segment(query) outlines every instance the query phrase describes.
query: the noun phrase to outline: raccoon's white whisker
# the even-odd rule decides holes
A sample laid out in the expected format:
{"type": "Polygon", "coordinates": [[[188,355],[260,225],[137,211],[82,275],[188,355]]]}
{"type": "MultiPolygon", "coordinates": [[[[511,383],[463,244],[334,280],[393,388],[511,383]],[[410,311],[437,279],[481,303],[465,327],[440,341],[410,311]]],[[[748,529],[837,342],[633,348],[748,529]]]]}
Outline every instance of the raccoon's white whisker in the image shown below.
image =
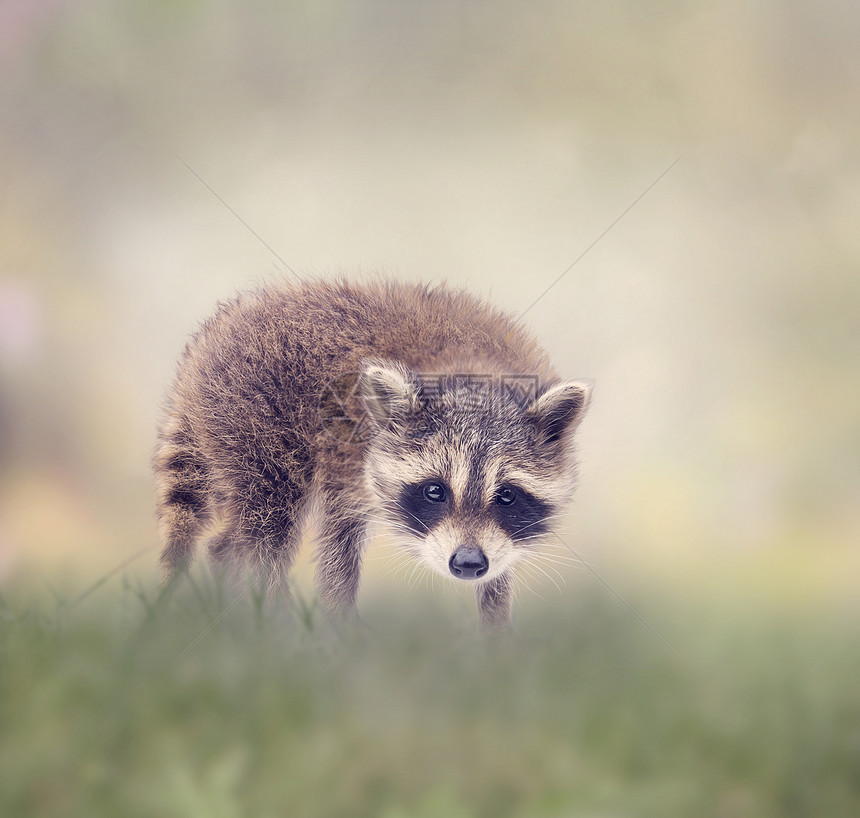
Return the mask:
{"type": "Polygon", "coordinates": [[[407,586],[407,596],[410,594],[419,568],[419,564],[414,564],[409,572],[405,577],[405,579],[407,586]]]}
{"type": "Polygon", "coordinates": [[[425,532],[429,533],[429,528],[426,524],[413,514],[407,511],[406,513],[419,524],[423,528],[425,532]]]}
{"type": "MultiPolygon", "coordinates": [[[[570,552],[570,548],[566,546],[560,545],[559,542],[555,542],[549,539],[546,543],[547,548],[561,551],[570,552]]],[[[550,534],[554,539],[558,540],[560,535],[558,531],[554,531],[550,534]]]]}
{"type": "Polygon", "coordinates": [[[393,578],[402,566],[396,565],[387,566],[382,575],[385,578],[393,578]]]}
{"type": "Polygon", "coordinates": [[[553,583],[558,591],[561,592],[561,588],[565,583],[565,578],[553,569],[549,569],[558,577],[558,581],[549,573],[536,563],[525,563],[524,568],[532,578],[540,578],[539,575],[553,583]]]}
{"type": "Polygon", "coordinates": [[[409,564],[414,560],[414,555],[407,551],[399,549],[391,553],[384,553],[365,558],[365,562],[377,562],[384,561],[390,564],[404,565],[409,564]]]}
{"type": "Polygon", "coordinates": [[[515,546],[517,551],[528,554],[543,554],[550,545],[546,540],[547,534],[544,533],[522,538],[516,541],[515,546]]]}
{"type": "Polygon", "coordinates": [[[549,564],[543,563],[542,564],[536,563],[536,567],[540,570],[548,572],[557,577],[562,586],[566,584],[566,579],[562,573],[558,569],[553,566],[549,564]]]}
{"type": "Polygon", "coordinates": [[[414,538],[414,533],[403,528],[390,528],[390,530],[377,532],[376,538],[381,539],[388,535],[392,535],[395,537],[414,538]]]}
{"type": "Polygon", "coordinates": [[[546,557],[550,556],[559,559],[573,560],[580,563],[587,562],[577,553],[571,553],[570,549],[561,548],[551,542],[542,542],[539,547],[533,550],[529,550],[527,553],[540,555],[546,557]]]}
{"type": "MultiPolygon", "coordinates": [[[[552,582],[561,594],[561,587],[558,583],[555,578],[536,562],[526,561],[525,564],[528,568],[537,570],[541,574],[552,582]]],[[[563,577],[554,569],[549,569],[554,571],[562,582],[564,582],[563,577]]]]}
{"type": "Polygon", "coordinates": [[[413,571],[410,578],[411,580],[407,591],[407,595],[411,595],[418,583],[423,577],[425,575],[426,567],[420,562],[416,561],[413,571]]]}
{"type": "Polygon", "coordinates": [[[362,518],[365,522],[391,529],[400,530],[414,534],[412,530],[402,522],[386,517],[368,512],[364,514],[362,518]]]}
{"type": "Polygon", "coordinates": [[[434,572],[428,568],[428,566],[424,564],[420,564],[421,569],[418,575],[418,579],[426,585],[428,581],[428,577],[433,577],[434,572]]]}
{"type": "Polygon", "coordinates": [[[405,570],[413,562],[408,555],[398,555],[397,559],[391,561],[383,576],[389,577],[394,575],[402,570],[405,570]]]}
{"type": "MultiPolygon", "coordinates": [[[[549,603],[547,599],[543,595],[539,593],[520,575],[520,584],[531,594],[537,597],[543,601],[549,603]]],[[[536,580],[530,573],[526,573],[526,575],[529,579],[536,580]]]]}
{"type": "Polygon", "coordinates": [[[579,565],[588,566],[593,565],[577,554],[576,555],[558,551],[550,550],[547,544],[541,544],[541,547],[533,550],[527,551],[524,556],[546,562],[561,565],[579,565]]]}
{"type": "Polygon", "coordinates": [[[516,539],[520,533],[536,525],[544,524],[551,525],[558,517],[558,513],[552,514],[523,526],[515,531],[510,535],[512,539],[516,539]]]}
{"type": "Polygon", "coordinates": [[[556,519],[556,515],[552,514],[547,517],[543,517],[539,520],[535,520],[519,528],[511,534],[511,539],[516,539],[523,531],[527,531],[537,525],[549,525],[556,519]]]}
{"type": "Polygon", "coordinates": [[[545,532],[543,533],[535,534],[520,538],[515,541],[517,545],[521,545],[523,543],[534,541],[539,541],[546,538],[547,534],[545,532]]]}
{"type": "Polygon", "coordinates": [[[415,540],[415,533],[405,528],[392,527],[386,530],[377,531],[376,538],[383,539],[387,536],[391,538],[397,543],[402,544],[412,542],[415,540]]]}
{"type": "MultiPolygon", "coordinates": [[[[558,566],[562,569],[568,570],[576,568],[577,569],[586,567],[576,562],[561,562],[548,559],[544,556],[538,554],[538,561],[542,564],[549,566],[558,566]]],[[[554,568],[554,570],[558,570],[558,568],[554,568]]]]}
{"type": "Polygon", "coordinates": [[[392,525],[397,525],[396,521],[385,517],[379,513],[373,512],[363,512],[361,516],[363,521],[370,523],[392,525]]]}
{"type": "Polygon", "coordinates": [[[585,561],[570,556],[558,554],[548,554],[540,550],[526,555],[528,557],[532,557],[539,561],[565,566],[580,565],[586,564],[585,561]]]}
{"type": "MultiPolygon", "coordinates": [[[[381,553],[376,553],[364,558],[370,561],[377,560],[388,559],[389,556],[388,549],[379,548],[373,550],[378,551],[381,553]]],[[[398,555],[398,556],[404,553],[408,553],[408,548],[401,542],[395,539],[392,543],[393,551],[391,552],[398,555]]]]}
{"type": "MultiPolygon", "coordinates": [[[[572,552],[569,547],[562,546],[548,539],[543,546],[545,550],[553,551],[561,553],[571,554],[572,552]]],[[[558,539],[560,535],[554,531],[552,535],[554,539],[558,539]]]]}
{"type": "Polygon", "coordinates": [[[382,531],[378,532],[372,539],[384,539],[386,535],[392,535],[395,537],[406,537],[409,532],[404,530],[396,529],[391,529],[391,530],[383,532],[382,531]]]}

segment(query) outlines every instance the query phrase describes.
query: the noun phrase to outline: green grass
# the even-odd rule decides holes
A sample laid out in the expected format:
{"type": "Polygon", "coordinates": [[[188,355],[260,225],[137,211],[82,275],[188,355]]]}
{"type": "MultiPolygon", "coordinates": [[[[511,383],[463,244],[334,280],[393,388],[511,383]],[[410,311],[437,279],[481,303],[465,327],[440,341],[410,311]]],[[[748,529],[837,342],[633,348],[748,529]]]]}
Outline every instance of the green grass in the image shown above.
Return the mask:
{"type": "Polygon", "coordinates": [[[305,603],[288,613],[269,610],[250,594],[221,618],[234,600],[201,579],[166,599],[133,580],[115,578],[79,603],[35,601],[20,591],[0,603],[0,816],[22,816],[158,816],[271,816],[421,818],[532,816],[856,817],[860,810],[860,623],[846,614],[806,613],[675,600],[627,590],[624,596],[681,655],[678,660],[602,587],[571,587],[551,605],[524,607],[517,635],[482,639],[437,599],[377,600],[365,605],[363,625],[336,630],[305,603]]]}

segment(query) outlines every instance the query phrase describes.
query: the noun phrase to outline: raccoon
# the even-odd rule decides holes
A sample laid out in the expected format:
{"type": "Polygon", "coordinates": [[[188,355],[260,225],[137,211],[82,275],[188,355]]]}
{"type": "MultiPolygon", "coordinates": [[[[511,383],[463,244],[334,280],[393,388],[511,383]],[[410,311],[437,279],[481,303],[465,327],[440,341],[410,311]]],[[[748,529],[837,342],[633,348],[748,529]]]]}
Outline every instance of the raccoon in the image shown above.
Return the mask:
{"type": "Polygon", "coordinates": [[[591,399],[589,383],[559,381],[544,351],[515,319],[461,290],[378,280],[367,283],[309,281],[265,287],[222,304],[189,340],[167,398],[154,459],[164,578],[178,576],[192,561],[198,540],[206,539],[211,560],[229,571],[250,565],[272,590],[283,589],[303,531],[312,517],[317,523],[316,581],[322,606],[334,615],[350,613],[355,607],[365,541],[370,527],[380,524],[394,534],[404,549],[438,573],[475,586],[480,621],[486,626],[505,625],[510,621],[514,571],[521,558],[533,555],[572,493],[576,477],[573,435],[591,399]]]}

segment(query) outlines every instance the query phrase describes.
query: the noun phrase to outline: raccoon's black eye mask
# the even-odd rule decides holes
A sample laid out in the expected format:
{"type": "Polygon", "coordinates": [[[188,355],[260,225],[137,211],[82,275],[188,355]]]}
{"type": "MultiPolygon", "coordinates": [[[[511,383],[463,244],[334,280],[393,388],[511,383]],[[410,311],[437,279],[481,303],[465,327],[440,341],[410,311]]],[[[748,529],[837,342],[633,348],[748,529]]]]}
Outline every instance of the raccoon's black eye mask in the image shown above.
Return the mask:
{"type": "Polygon", "coordinates": [[[519,487],[506,483],[497,490],[491,510],[492,515],[499,526],[513,541],[522,540],[548,531],[547,521],[553,511],[552,506],[519,487]]]}
{"type": "MultiPolygon", "coordinates": [[[[552,506],[519,487],[511,484],[504,484],[498,488],[488,512],[503,531],[514,541],[522,540],[546,532],[548,528],[547,521],[553,511],[552,506]]],[[[398,497],[396,505],[404,524],[417,534],[425,535],[449,513],[451,508],[450,488],[440,479],[430,479],[417,484],[404,486],[398,497]]]]}
{"type": "Polygon", "coordinates": [[[419,534],[426,534],[448,514],[450,505],[450,491],[442,480],[431,479],[418,484],[406,485],[401,491],[397,501],[397,507],[404,522],[410,529],[419,534]]]}

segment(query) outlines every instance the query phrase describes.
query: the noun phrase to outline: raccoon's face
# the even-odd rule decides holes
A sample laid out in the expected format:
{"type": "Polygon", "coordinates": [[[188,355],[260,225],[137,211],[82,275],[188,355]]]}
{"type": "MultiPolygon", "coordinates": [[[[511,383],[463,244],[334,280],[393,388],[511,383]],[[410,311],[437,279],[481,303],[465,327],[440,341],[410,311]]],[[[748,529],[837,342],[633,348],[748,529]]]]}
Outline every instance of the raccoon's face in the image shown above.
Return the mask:
{"type": "Polygon", "coordinates": [[[378,515],[399,534],[399,540],[418,558],[439,573],[462,580],[488,581],[511,570],[521,559],[534,552],[572,492],[576,475],[571,436],[587,405],[591,387],[580,383],[564,383],[551,387],[532,400],[518,398],[493,382],[435,378],[432,384],[394,363],[376,361],[365,366],[358,384],[377,431],[368,444],[365,462],[367,484],[378,515]]]}

